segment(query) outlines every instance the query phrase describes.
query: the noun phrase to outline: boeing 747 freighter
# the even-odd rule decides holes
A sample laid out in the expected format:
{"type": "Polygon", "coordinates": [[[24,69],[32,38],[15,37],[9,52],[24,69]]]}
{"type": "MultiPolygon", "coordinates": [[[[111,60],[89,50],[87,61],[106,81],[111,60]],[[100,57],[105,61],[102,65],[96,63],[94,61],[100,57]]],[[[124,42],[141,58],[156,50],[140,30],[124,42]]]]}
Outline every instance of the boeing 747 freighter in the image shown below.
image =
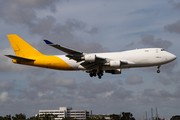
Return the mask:
{"type": "Polygon", "coordinates": [[[33,66],[53,69],[60,70],[75,71],[80,70],[85,71],[92,77],[98,76],[100,80],[103,75],[103,73],[120,74],[122,69],[131,68],[146,67],[157,66],[157,73],[160,73],[160,69],[159,71],[161,65],[166,64],[175,60],[176,56],[168,52],[161,48],[148,48],[132,50],[120,52],[97,53],[86,53],[68,48],[51,42],[48,40],[44,40],[47,45],[49,45],[66,53],[66,55],[45,55],[41,53],[26,42],[17,35],[13,34],[14,35],[7,35],[16,55],[4,55],[12,59],[13,63],[14,63],[33,66]]]}

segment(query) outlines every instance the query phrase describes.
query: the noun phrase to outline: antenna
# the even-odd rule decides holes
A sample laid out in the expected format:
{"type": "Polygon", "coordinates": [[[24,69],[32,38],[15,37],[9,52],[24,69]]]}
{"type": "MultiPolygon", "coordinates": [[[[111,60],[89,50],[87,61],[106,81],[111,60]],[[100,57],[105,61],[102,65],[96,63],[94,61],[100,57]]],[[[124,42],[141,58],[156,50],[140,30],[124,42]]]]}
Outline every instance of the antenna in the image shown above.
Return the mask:
{"type": "Polygon", "coordinates": [[[153,117],[153,108],[151,108],[151,114],[152,120],[154,120],[153,117]]]}
{"type": "Polygon", "coordinates": [[[156,109],[156,120],[158,120],[158,115],[157,106],[156,109]]]}

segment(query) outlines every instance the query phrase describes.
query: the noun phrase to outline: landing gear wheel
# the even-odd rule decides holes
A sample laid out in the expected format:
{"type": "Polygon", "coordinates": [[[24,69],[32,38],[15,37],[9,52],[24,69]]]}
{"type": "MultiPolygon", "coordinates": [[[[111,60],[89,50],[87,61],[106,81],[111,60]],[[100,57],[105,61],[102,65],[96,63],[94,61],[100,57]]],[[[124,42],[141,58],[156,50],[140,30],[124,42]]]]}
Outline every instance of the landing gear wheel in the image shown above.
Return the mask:
{"type": "Polygon", "coordinates": [[[93,77],[93,73],[91,73],[93,72],[89,73],[90,77],[93,77]]]}
{"type": "Polygon", "coordinates": [[[96,72],[93,72],[93,76],[96,77],[96,72]]]}
{"type": "Polygon", "coordinates": [[[97,73],[99,79],[101,79],[103,75],[103,71],[101,71],[97,73]]]}
{"type": "Polygon", "coordinates": [[[103,73],[104,71],[100,69],[99,71],[95,70],[93,70],[89,71],[89,75],[90,77],[94,77],[98,76],[99,79],[101,79],[103,75],[103,73]]]}
{"type": "Polygon", "coordinates": [[[160,69],[159,71],[160,67],[161,66],[156,67],[158,68],[157,73],[160,73],[160,69]]]}
{"type": "Polygon", "coordinates": [[[160,70],[157,70],[157,73],[160,73],[160,70]]]}

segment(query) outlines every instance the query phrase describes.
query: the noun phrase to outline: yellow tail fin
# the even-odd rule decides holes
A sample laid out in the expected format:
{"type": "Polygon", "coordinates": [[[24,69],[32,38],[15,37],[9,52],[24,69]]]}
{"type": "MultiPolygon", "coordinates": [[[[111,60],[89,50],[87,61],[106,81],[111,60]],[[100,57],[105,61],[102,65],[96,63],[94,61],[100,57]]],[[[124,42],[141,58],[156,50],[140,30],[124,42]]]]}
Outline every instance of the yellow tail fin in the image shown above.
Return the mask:
{"type": "Polygon", "coordinates": [[[30,45],[25,41],[18,36],[19,35],[14,34],[12,35],[7,35],[8,38],[13,48],[16,55],[16,56],[23,57],[38,56],[44,55],[38,51],[30,45]]]}

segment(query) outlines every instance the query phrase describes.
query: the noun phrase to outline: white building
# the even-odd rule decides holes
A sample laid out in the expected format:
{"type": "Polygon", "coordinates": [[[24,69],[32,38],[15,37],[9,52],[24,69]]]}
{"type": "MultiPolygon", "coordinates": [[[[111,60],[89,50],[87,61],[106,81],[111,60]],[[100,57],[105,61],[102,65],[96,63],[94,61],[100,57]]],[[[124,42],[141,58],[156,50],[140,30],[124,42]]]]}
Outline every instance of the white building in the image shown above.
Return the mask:
{"type": "Polygon", "coordinates": [[[44,114],[52,114],[57,115],[57,119],[56,117],[55,120],[62,120],[62,118],[69,117],[76,118],[74,119],[84,120],[92,115],[92,110],[72,110],[72,107],[60,107],[59,110],[39,110],[39,115],[44,114]]]}

